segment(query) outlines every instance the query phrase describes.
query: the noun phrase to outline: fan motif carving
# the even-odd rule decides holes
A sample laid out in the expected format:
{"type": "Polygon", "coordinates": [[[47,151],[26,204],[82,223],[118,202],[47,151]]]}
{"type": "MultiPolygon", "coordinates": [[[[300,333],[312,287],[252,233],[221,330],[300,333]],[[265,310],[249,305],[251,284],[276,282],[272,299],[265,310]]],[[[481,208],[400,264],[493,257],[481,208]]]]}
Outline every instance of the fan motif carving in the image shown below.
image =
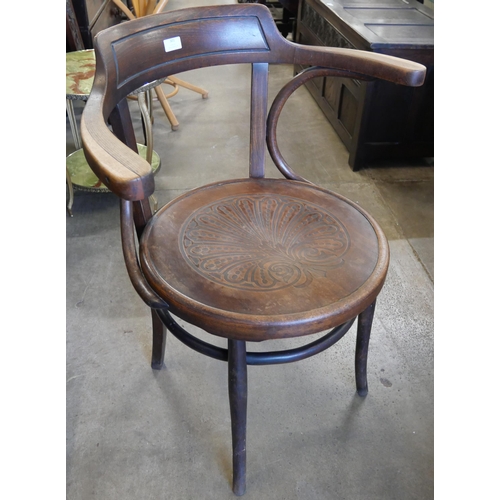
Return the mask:
{"type": "Polygon", "coordinates": [[[308,202],[285,196],[266,196],[249,194],[239,197],[230,197],[202,208],[191,215],[184,225],[180,235],[180,248],[187,263],[197,272],[216,283],[244,290],[276,290],[293,286],[298,287],[307,285],[315,276],[325,276],[327,271],[337,268],[343,264],[342,256],[349,248],[349,236],[345,228],[337,218],[320,207],[308,202]]]}

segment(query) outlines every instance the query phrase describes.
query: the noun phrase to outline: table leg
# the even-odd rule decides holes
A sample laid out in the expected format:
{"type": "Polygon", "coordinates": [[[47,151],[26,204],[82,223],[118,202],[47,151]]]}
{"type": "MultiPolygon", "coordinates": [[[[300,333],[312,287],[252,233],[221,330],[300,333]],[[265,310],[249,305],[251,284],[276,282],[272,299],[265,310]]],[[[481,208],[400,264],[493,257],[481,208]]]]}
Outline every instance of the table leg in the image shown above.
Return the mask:
{"type": "Polygon", "coordinates": [[[66,105],[70,126],[72,133],[75,147],[78,151],[82,146],[79,130],[77,122],[74,111],[73,102],[69,99],[66,100],[66,105]]]}
{"type": "MultiPolygon", "coordinates": [[[[152,163],[153,147],[153,139],[152,122],[151,115],[149,109],[151,103],[148,97],[147,92],[140,92],[137,97],[139,106],[143,120],[145,130],[146,142],[146,161],[150,164],[152,163]]],[[[156,198],[154,195],[150,195],[150,200],[154,206],[152,207],[154,214],[158,209],[158,203],[156,198]]]]}
{"type": "Polygon", "coordinates": [[[67,182],[69,193],[69,199],[67,209],[70,216],[73,217],[72,208],[73,203],[74,199],[74,192],[70,174],[67,168],[66,167],[66,172],[67,182]]]}

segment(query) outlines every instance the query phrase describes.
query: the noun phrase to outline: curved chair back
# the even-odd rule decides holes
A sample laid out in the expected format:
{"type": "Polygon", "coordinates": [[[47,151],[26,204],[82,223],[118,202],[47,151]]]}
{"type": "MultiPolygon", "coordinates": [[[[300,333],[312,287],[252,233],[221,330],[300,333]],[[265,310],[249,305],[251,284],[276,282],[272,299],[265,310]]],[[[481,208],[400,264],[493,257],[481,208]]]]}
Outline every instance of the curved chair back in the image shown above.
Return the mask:
{"type": "MultiPolygon", "coordinates": [[[[107,127],[108,120],[113,121],[112,112],[134,90],[151,81],[202,67],[239,63],[253,63],[253,78],[250,158],[251,176],[262,176],[266,134],[267,86],[267,65],[277,63],[296,64],[321,67],[324,74],[356,78],[362,80],[378,78],[404,85],[417,86],[423,84],[426,68],[419,64],[393,57],[349,49],[304,46],[286,40],[277,29],[269,10],[261,4],[240,4],[186,9],[158,14],[128,22],[100,32],[95,38],[96,76],[92,93],[87,104],[82,123],[82,139],[88,146],[86,152],[89,163],[104,184],[122,198],[135,201],[144,199],[154,192],[154,181],[150,167],[145,161],[130,154],[129,148],[134,149],[135,142],[127,129],[117,134],[129,147],[118,145],[107,127]]],[[[293,89],[307,79],[321,74],[312,72],[305,78],[299,78],[293,89]]],[[[117,128],[126,127],[123,108],[117,128]]],[[[282,165],[286,177],[297,178],[287,167],[282,165]]],[[[280,168],[279,152],[270,152],[280,168]]],[[[285,99],[274,110],[278,116],[285,99]]]]}

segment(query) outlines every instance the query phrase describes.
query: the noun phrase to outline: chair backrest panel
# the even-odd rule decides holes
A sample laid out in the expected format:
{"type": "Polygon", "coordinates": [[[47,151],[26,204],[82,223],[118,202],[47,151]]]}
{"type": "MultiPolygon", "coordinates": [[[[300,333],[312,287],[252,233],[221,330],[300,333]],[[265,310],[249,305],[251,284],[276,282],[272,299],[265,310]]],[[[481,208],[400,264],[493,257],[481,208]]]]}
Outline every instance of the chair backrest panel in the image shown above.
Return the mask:
{"type": "MultiPolygon", "coordinates": [[[[144,199],[154,191],[154,181],[149,164],[126,146],[119,143],[107,127],[107,122],[114,108],[130,93],[147,83],[186,71],[209,66],[248,63],[253,63],[250,157],[250,177],[262,177],[264,173],[267,101],[267,65],[274,63],[296,64],[329,68],[337,75],[362,79],[379,78],[399,84],[417,86],[423,83],[425,76],[425,66],[389,56],[349,49],[303,46],[286,40],[279,32],[268,8],[259,4],[237,4],[184,9],[149,16],[103,30],[95,38],[96,74],[92,91],[84,111],[81,125],[82,137],[88,162],[103,183],[122,198],[135,201],[144,199]]],[[[278,165],[287,177],[287,167],[278,165]]],[[[273,159],[280,156],[278,152],[272,153],[273,159]]]]}
{"type": "Polygon", "coordinates": [[[268,9],[260,4],[204,7],[202,17],[199,8],[184,9],[139,19],[101,31],[95,38],[96,58],[102,57],[108,83],[114,88],[115,104],[122,98],[143,85],[159,78],[206,66],[251,62],[285,63],[332,67],[350,72],[368,71],[372,77],[381,78],[408,85],[417,85],[423,82],[420,65],[392,57],[348,49],[303,46],[287,41],[279,32],[268,9]],[[407,69],[402,68],[407,62],[407,69]]]}
{"type": "Polygon", "coordinates": [[[97,35],[95,43],[97,57],[103,57],[104,67],[108,81],[114,88],[117,101],[148,82],[163,77],[202,67],[235,63],[256,62],[276,62],[285,59],[293,60],[294,47],[288,44],[278,31],[268,10],[257,4],[248,6],[245,13],[228,16],[226,10],[222,16],[219,7],[205,8],[200,19],[198,9],[184,9],[180,11],[163,13],[126,23],[113,30],[105,30],[97,35]]]}
{"type": "Polygon", "coordinates": [[[116,84],[118,89],[137,78],[142,79],[144,73],[148,79],[152,70],[164,75],[176,74],[187,69],[218,64],[237,53],[238,60],[245,51],[250,54],[263,52],[269,53],[270,49],[258,19],[254,17],[235,17],[230,20],[223,18],[217,18],[170,23],[145,30],[114,42],[111,46],[114,54],[117,76],[116,84]],[[131,65],[129,55],[138,51],[145,55],[131,65]]]}

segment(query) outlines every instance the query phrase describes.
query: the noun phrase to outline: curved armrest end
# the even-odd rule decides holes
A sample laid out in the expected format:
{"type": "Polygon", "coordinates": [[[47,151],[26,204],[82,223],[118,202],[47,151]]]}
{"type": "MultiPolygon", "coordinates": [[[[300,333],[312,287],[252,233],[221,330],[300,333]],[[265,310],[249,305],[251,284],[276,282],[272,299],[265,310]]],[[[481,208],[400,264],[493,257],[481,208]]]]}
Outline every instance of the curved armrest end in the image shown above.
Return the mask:
{"type": "Polygon", "coordinates": [[[370,78],[376,78],[398,84],[415,87],[423,85],[427,70],[425,65],[397,57],[361,50],[344,48],[301,46],[296,44],[295,62],[304,65],[332,67],[370,78]]]}
{"type": "Polygon", "coordinates": [[[90,167],[101,181],[114,193],[123,199],[133,201],[143,200],[154,193],[154,177],[151,167],[147,161],[116,138],[104,123],[96,122],[84,111],[81,124],[81,131],[84,153],[90,167]]]}

